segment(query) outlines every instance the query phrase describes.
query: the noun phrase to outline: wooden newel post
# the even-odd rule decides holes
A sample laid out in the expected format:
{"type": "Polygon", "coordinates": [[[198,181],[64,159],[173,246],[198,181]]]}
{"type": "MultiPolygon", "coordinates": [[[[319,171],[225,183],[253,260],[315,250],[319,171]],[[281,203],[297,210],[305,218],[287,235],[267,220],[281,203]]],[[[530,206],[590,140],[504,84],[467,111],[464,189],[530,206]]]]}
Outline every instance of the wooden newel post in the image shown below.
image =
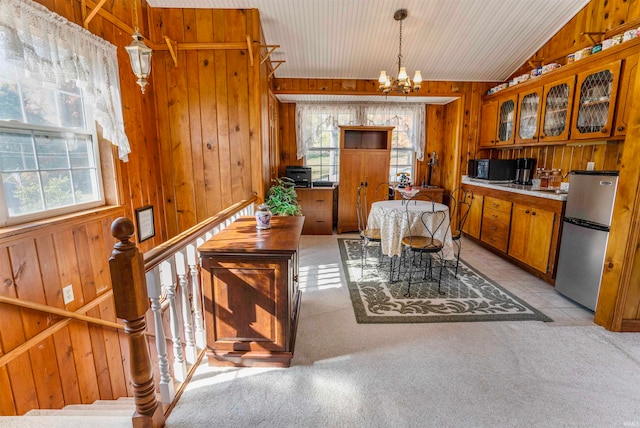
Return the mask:
{"type": "Polygon", "coordinates": [[[153,376],[147,341],[144,334],[146,327],[145,315],[149,307],[149,303],[146,284],[143,257],[134,243],[129,240],[134,234],[135,229],[132,221],[121,216],[112,223],[111,230],[112,235],[120,241],[115,244],[109,263],[117,318],[123,319],[130,347],[130,369],[134,393],[136,409],[132,421],[134,427],[164,427],[164,417],[162,409],[156,398],[153,376]]]}

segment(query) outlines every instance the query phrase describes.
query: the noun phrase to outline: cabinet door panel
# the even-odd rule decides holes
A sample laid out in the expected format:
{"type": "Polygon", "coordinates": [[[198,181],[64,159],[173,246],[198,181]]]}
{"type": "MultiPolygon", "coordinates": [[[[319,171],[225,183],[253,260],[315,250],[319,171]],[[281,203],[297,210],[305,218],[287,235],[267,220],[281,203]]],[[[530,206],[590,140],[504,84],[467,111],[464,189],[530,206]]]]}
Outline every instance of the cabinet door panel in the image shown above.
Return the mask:
{"type": "Polygon", "coordinates": [[[492,147],[495,143],[497,132],[498,99],[494,99],[483,104],[481,112],[480,138],[479,143],[479,147],[492,147]]]}
{"type": "Polygon", "coordinates": [[[570,123],[575,87],[575,75],[568,78],[544,86],[541,119],[541,124],[539,137],[539,141],[547,143],[553,141],[566,141],[569,135],[570,123]]]}
{"type": "Polygon", "coordinates": [[[576,87],[576,103],[573,112],[570,138],[574,140],[591,138],[606,137],[612,134],[613,117],[618,85],[621,64],[621,60],[578,74],[578,79],[576,87]]]}
{"type": "Polygon", "coordinates": [[[633,95],[637,93],[638,89],[634,89],[634,83],[636,79],[638,65],[639,55],[636,55],[626,58],[624,65],[620,85],[620,89],[618,99],[618,104],[616,112],[616,123],[614,133],[617,136],[625,136],[629,123],[629,116],[632,106],[633,95]]]}
{"type": "Polygon", "coordinates": [[[531,212],[529,207],[518,205],[514,205],[510,234],[510,242],[508,254],[513,257],[523,262],[527,262],[528,245],[530,245],[529,238],[531,227],[531,212]]]}
{"type": "Polygon", "coordinates": [[[527,263],[534,268],[542,272],[546,272],[548,265],[553,228],[555,217],[555,213],[544,210],[533,209],[531,213],[531,227],[530,242],[527,243],[529,253],[527,259],[527,263]]]}
{"type": "Polygon", "coordinates": [[[479,239],[480,237],[481,224],[482,220],[483,200],[483,196],[479,195],[473,195],[473,201],[470,208],[470,212],[467,218],[467,220],[463,228],[463,231],[474,238],[479,239]]]}
{"type": "Polygon", "coordinates": [[[533,143],[538,141],[540,118],[540,114],[542,102],[542,86],[523,93],[519,94],[519,103],[517,117],[517,123],[515,139],[516,144],[533,143]]]}
{"type": "Polygon", "coordinates": [[[497,130],[497,138],[496,145],[506,145],[513,144],[514,140],[516,123],[516,113],[517,95],[515,95],[499,100],[497,130]]]}

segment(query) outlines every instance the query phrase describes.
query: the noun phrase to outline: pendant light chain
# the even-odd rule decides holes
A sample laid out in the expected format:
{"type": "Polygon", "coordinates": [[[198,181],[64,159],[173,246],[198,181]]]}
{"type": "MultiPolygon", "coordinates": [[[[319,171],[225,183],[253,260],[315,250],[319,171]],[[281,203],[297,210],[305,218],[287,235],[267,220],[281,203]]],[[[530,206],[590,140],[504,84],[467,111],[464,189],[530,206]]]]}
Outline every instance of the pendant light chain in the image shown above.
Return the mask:
{"type": "Polygon", "coordinates": [[[135,31],[137,31],[139,30],[138,23],[138,17],[137,6],[138,0],[135,0],[133,1],[134,5],[134,11],[135,27],[135,31]]]}
{"type": "Polygon", "coordinates": [[[398,71],[399,71],[401,67],[402,53],[402,20],[399,21],[400,25],[399,42],[398,67],[398,71]]]}

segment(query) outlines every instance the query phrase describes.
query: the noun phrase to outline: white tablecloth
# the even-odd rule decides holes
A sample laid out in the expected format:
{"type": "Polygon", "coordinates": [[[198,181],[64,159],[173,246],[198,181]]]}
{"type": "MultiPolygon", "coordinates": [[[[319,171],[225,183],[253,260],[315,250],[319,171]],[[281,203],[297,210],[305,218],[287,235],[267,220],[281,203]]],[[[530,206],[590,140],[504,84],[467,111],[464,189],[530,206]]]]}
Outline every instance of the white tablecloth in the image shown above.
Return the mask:
{"type": "Polygon", "coordinates": [[[402,249],[402,238],[409,235],[409,229],[413,235],[425,234],[425,227],[420,219],[421,213],[435,209],[435,211],[443,211],[447,214],[445,220],[434,237],[443,241],[443,257],[448,260],[454,260],[455,258],[449,225],[449,211],[447,205],[417,200],[413,201],[391,200],[389,201],[373,202],[368,218],[367,227],[381,230],[382,253],[388,256],[400,256],[402,249]],[[409,212],[409,223],[406,213],[407,208],[409,212]]]}

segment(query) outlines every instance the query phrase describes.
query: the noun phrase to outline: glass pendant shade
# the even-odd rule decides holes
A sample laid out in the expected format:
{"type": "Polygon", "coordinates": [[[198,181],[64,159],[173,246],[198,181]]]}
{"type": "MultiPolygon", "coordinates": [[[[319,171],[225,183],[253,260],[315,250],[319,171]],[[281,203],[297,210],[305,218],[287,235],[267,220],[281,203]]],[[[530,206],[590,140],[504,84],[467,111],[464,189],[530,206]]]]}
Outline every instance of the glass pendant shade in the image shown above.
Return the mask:
{"type": "Polygon", "coordinates": [[[138,78],[137,84],[141,87],[142,94],[144,94],[151,68],[151,63],[152,49],[148,47],[144,44],[142,36],[137,29],[132,36],[133,41],[130,45],[125,47],[126,50],[130,58],[131,65],[133,72],[138,78]]]}

